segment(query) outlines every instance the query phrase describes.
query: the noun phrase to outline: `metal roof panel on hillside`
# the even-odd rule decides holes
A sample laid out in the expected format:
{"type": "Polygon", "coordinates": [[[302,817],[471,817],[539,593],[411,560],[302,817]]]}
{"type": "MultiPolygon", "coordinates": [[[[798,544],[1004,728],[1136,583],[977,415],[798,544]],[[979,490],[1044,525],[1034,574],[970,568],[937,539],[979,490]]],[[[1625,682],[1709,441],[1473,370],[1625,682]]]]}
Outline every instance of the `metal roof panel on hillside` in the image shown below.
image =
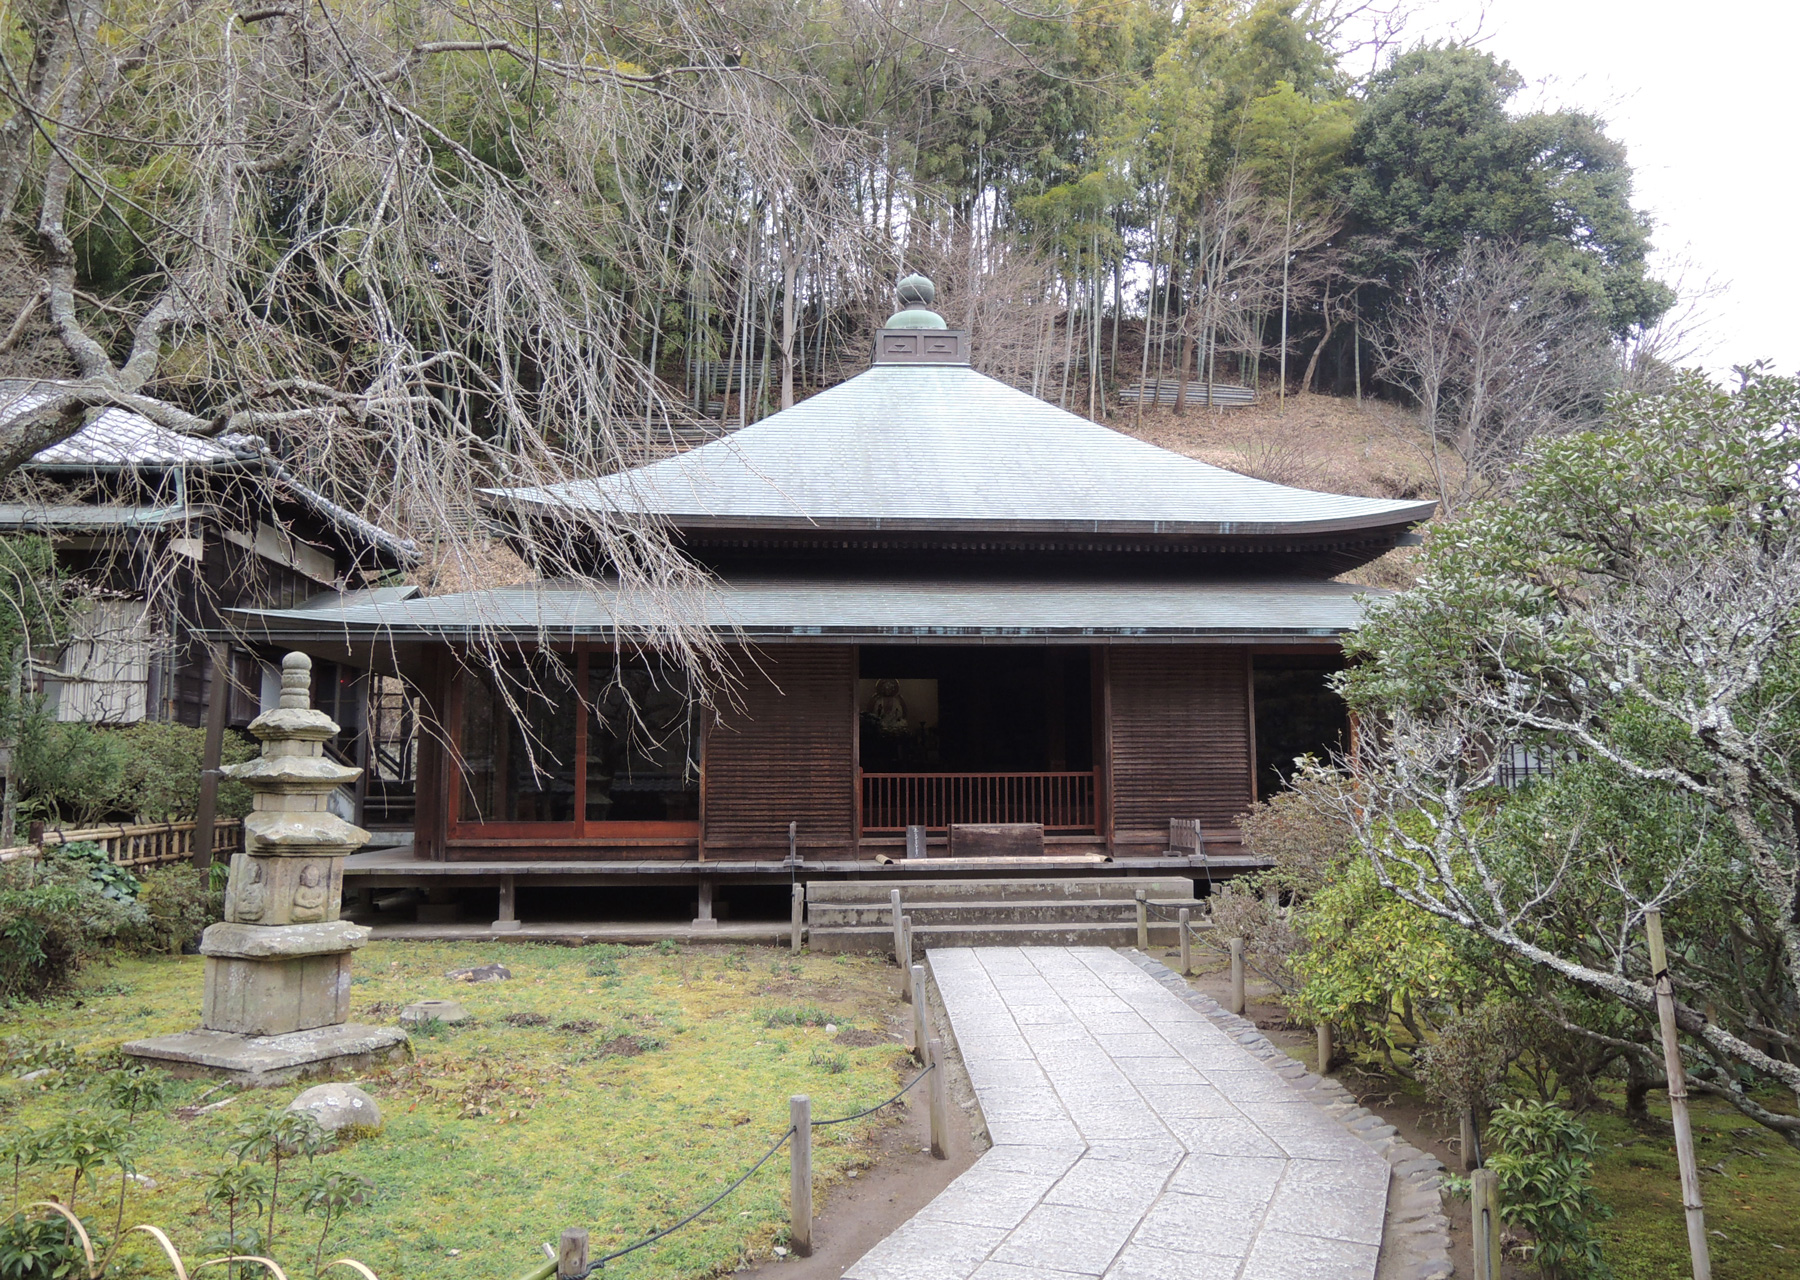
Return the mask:
{"type": "Polygon", "coordinates": [[[561,485],[489,491],[522,506],[662,514],[679,524],[716,526],[1125,531],[1244,534],[1392,527],[1424,520],[1436,504],[1327,494],[1259,481],[1158,447],[1077,416],[963,366],[880,365],[790,408],[685,454],[620,473],[561,485]]]}

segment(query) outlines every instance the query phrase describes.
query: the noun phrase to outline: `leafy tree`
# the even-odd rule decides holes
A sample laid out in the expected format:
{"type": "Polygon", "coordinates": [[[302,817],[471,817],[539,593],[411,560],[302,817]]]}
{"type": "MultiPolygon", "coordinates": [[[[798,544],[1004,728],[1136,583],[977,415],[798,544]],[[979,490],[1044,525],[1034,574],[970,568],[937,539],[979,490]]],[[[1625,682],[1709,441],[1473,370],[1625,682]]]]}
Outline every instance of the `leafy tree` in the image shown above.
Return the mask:
{"type": "MultiPolygon", "coordinates": [[[[1800,382],[1750,371],[1732,394],[1690,375],[1665,394],[1621,398],[1605,428],[1540,445],[1508,500],[1486,500],[1430,537],[1420,585],[1384,604],[1352,638],[1341,688],[1354,711],[1385,730],[1359,738],[1358,791],[1340,793],[1340,808],[1383,888],[1474,937],[1517,964],[1648,1022],[1655,1000],[1641,928],[1646,908],[1664,908],[1672,938],[1678,1014],[1696,1082],[1800,1147],[1800,1119],[1757,1098],[1770,1085],[1800,1098],[1800,911],[1800,507],[1792,479],[1800,468],[1800,382]],[[1506,788],[1523,763],[1549,775],[1520,791],[1506,788]]],[[[1651,1067],[1650,1037],[1573,1024],[1579,1031],[1651,1067]]]]}
{"type": "Polygon", "coordinates": [[[1646,274],[1650,221],[1630,205],[1631,175],[1623,146],[1605,135],[1601,121],[1589,114],[1567,111],[1512,114],[1507,107],[1525,82],[1511,66],[1480,50],[1451,45],[1419,47],[1402,54],[1372,78],[1355,126],[1346,199],[1373,269],[1394,281],[1413,252],[1455,253],[1469,237],[1508,239],[1537,249],[1545,269],[1570,296],[1583,302],[1615,334],[1649,326],[1672,304],[1673,294],[1646,274]]]}

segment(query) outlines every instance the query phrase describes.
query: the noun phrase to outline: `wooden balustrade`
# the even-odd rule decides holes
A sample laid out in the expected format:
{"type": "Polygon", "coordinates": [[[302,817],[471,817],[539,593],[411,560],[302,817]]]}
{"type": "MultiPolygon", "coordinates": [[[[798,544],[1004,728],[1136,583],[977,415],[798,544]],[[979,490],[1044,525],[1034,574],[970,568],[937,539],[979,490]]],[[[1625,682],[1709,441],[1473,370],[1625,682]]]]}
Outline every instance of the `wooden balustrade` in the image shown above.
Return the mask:
{"type": "MultiPolygon", "coordinates": [[[[89,842],[101,845],[114,864],[135,872],[191,860],[197,822],[191,821],[169,823],[107,826],[55,830],[33,831],[33,841],[40,847],[54,848],[61,845],[89,842]]],[[[243,849],[243,822],[236,818],[216,820],[213,853],[217,861],[243,849]]]]}
{"type": "Polygon", "coordinates": [[[1092,832],[1095,828],[1095,773],[1078,772],[931,773],[862,773],[862,829],[869,833],[900,832],[913,825],[942,830],[953,824],[1041,823],[1047,832],[1092,832]]]}

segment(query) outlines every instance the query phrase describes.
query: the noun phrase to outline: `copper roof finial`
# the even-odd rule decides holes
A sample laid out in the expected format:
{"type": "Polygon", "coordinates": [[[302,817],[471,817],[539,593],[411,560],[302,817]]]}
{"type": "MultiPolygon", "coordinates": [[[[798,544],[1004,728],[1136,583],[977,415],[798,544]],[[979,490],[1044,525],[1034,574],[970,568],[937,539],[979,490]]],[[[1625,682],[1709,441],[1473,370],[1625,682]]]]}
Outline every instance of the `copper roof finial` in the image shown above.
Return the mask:
{"type": "Polygon", "coordinates": [[[928,307],[935,301],[935,286],[928,278],[917,274],[910,274],[898,282],[897,293],[902,309],[889,318],[884,329],[946,329],[947,325],[943,318],[928,307]]]}

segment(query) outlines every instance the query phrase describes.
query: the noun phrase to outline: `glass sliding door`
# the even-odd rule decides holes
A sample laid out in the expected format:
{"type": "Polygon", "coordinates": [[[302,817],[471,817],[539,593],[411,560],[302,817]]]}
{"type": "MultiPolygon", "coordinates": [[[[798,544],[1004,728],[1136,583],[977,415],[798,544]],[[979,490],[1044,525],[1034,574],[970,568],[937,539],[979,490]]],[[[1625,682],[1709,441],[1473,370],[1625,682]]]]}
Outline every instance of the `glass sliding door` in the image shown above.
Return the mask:
{"type": "Polygon", "coordinates": [[[464,677],[459,743],[466,764],[458,817],[461,824],[522,823],[574,824],[576,818],[577,738],[578,722],[574,655],[542,652],[502,664],[498,671],[474,670],[464,677]]]}
{"type": "Polygon", "coordinates": [[[695,838],[699,835],[701,714],[680,668],[652,654],[584,647],[568,653],[543,651],[508,659],[495,670],[472,664],[457,681],[456,746],[462,769],[451,837],[466,839],[539,840],[695,838]]]}
{"type": "Polygon", "coordinates": [[[595,649],[588,654],[588,726],[585,806],[587,822],[697,822],[699,814],[698,710],[689,696],[685,674],[653,655],[612,653],[595,649]]]}

